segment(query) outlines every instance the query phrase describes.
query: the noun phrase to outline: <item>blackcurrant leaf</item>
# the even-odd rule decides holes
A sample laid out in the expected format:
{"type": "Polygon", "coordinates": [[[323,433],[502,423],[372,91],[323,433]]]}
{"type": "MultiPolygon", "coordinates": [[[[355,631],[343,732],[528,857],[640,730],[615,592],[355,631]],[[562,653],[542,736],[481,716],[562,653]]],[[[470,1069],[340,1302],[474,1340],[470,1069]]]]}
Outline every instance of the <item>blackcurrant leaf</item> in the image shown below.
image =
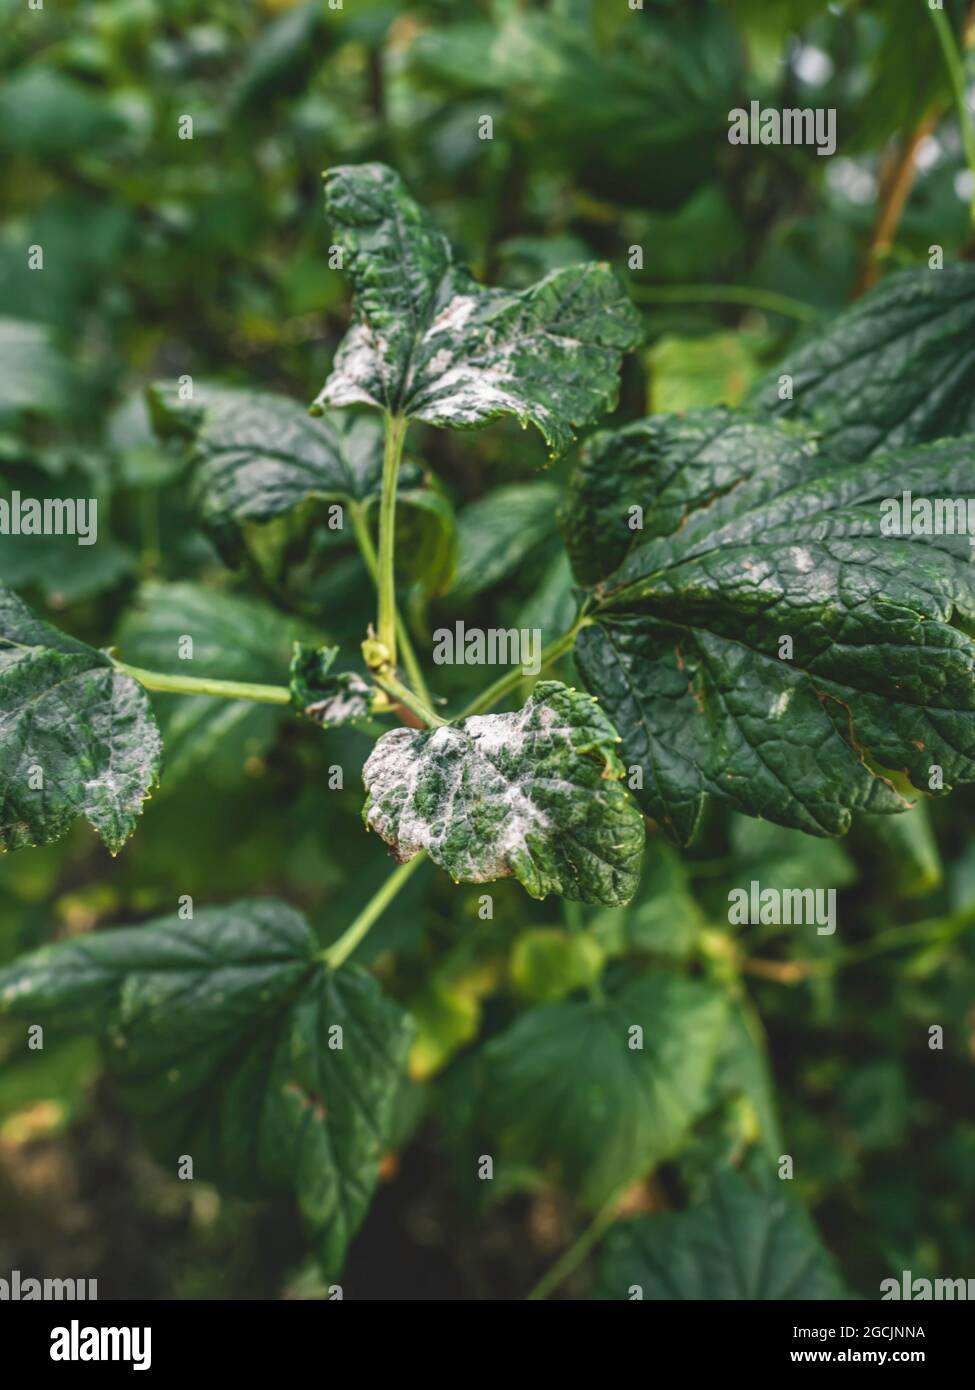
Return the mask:
{"type": "Polygon", "coordinates": [[[320,725],[332,727],[368,717],[371,709],[372,689],[366,680],[357,673],[348,671],[333,673],[331,668],[339,653],[338,647],[311,647],[296,642],[290,669],[290,687],[294,705],[302,713],[320,725]]]}
{"type": "MultiPolygon", "coordinates": [[[[591,595],[591,625],[582,630],[575,653],[579,671],[623,736],[623,761],[642,770],[641,804],[677,841],[690,839],[710,795],[748,814],[823,836],[846,833],[854,810],[889,814],[911,804],[885,770],[904,774],[916,788],[943,790],[975,778],[975,574],[966,535],[912,537],[881,534],[882,502],[894,491],[930,499],[964,495],[971,478],[972,440],[950,441],[853,465],[839,465],[799,447],[791,427],[714,411],[638,423],[594,442],[590,459],[626,460],[614,504],[604,475],[583,465],[566,522],[571,545],[587,517],[595,520],[607,569],[591,595]],[[631,500],[646,509],[645,530],[630,533],[626,517],[631,500]],[[932,766],[941,768],[942,788],[931,782],[932,766]],[[613,507],[622,542],[612,540],[613,507]]],[[[586,557],[582,572],[591,581],[594,570],[586,557]]]]}
{"type": "MultiPolygon", "coordinates": [[[[149,401],[154,426],[161,436],[187,439],[193,464],[193,493],[199,517],[230,564],[238,564],[247,548],[259,555],[263,534],[287,520],[287,542],[299,542],[319,520],[332,527],[338,521],[352,540],[349,518],[322,515],[328,504],[376,503],[380,495],[383,457],[382,423],[371,415],[337,412],[313,419],[305,407],[281,395],[194,383],[192,399],[184,399],[177,383],[161,382],[150,388],[149,401]]],[[[401,536],[407,577],[424,580],[429,593],[440,592],[451,580],[456,559],[453,511],[441,493],[421,487],[421,470],[406,460],[400,474],[401,536]]]]}
{"type": "MultiPolygon", "coordinates": [[[[227,593],[186,581],[173,583],[147,582],[138,589],[114,636],[119,655],[131,665],[171,674],[283,685],[295,641],[313,641],[315,634],[311,626],[251,596],[227,593]],[[183,647],[188,637],[193,641],[191,651],[183,647]]],[[[154,706],[166,749],[163,795],[205,770],[207,782],[226,787],[240,785],[248,759],[267,755],[283,722],[289,718],[288,707],[218,696],[165,694],[155,697],[154,706]]]]}
{"type": "Polygon", "coordinates": [[[697,1300],[764,1301],[821,1300],[848,1297],[832,1260],[805,1211],[788,1195],[788,1184],[770,1176],[753,1177],[729,1169],[717,1171],[703,1201],[679,1214],[665,1213],[616,1224],[606,1236],[599,1286],[602,1298],[628,1300],[637,1296],[650,1301],[697,1300]]]}
{"type": "Polygon", "coordinates": [[[488,1045],[485,1057],[485,1117],[504,1157],[554,1169],[584,1203],[596,1206],[679,1150],[692,1122],[705,1109],[725,1016],[725,999],[711,987],[657,970],[628,983],[621,993],[604,1002],[586,1001],[542,1005],[528,1011],[510,1029],[488,1045]]]}
{"type": "Polygon", "coordinates": [[[380,163],[333,168],[326,176],[326,209],[355,291],[354,318],[315,408],[368,404],[389,413],[455,429],[475,428],[506,414],[537,426],[555,456],[572,442],[574,430],[615,406],[621,355],[641,341],[641,321],[608,266],[596,263],[556,270],[523,292],[480,287],[453,258],[449,242],[406,191],[397,173],[380,163]]]}
{"type": "Polygon", "coordinates": [[[534,898],[554,892],[578,901],[615,904],[629,901],[637,887],[644,836],[643,819],[619,782],[624,770],[616,754],[617,734],[593,698],[556,682],[537,683],[527,703],[518,712],[472,716],[429,732],[397,728],[378,740],[364,767],[363,776],[368,795],[363,814],[366,824],[390,844],[401,863],[424,850],[457,881],[486,882],[513,874],[534,898]]]}
{"type": "Polygon", "coordinates": [[[84,815],[111,851],[116,854],[134,830],[142,807],[159,775],[162,742],[146,693],[135,681],[117,671],[108,655],[62,633],[35,617],[17,596],[0,587],[0,848],[12,849],[59,840],[76,818],[84,815]]]}
{"type": "Polygon", "coordinates": [[[39,950],[0,972],[0,1015],[101,1036],[108,1065],[160,1161],[174,1174],[185,1155],[193,1160],[193,1176],[247,1195],[293,1191],[327,1273],[337,1273],[347,1245],[367,1210],[393,1119],[394,1104],[413,1031],[410,1019],[382,995],[374,979],[355,966],[332,972],[320,959],[316,940],[303,916],[282,902],[267,899],[200,911],[190,921],[173,916],[134,928],[107,931],[39,950]]]}
{"type": "Polygon", "coordinates": [[[821,432],[824,449],[837,459],[855,461],[889,449],[975,432],[975,265],[963,263],[938,269],[911,268],[887,277],[875,290],[832,321],[825,333],[805,344],[772,371],[756,392],[755,403],[783,415],[806,419],[821,432]],[[782,400],[781,380],[788,376],[791,395],[782,400]]]}
{"type": "Polygon", "coordinates": [[[456,604],[464,603],[522,570],[534,553],[544,549],[561,552],[555,521],[560,489],[548,480],[505,485],[473,501],[461,510],[458,517],[459,562],[451,594],[456,604]]]}

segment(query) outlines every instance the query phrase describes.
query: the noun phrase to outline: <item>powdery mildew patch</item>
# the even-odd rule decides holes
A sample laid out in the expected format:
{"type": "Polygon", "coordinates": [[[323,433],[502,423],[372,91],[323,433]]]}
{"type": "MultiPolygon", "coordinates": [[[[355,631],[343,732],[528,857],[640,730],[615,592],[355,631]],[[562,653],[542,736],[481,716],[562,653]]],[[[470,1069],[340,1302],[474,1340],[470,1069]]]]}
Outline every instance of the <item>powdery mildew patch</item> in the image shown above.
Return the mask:
{"type": "Polygon", "coordinates": [[[605,893],[608,881],[618,893],[642,847],[642,823],[617,782],[622,770],[614,751],[616,735],[592,698],[553,682],[542,682],[520,712],[476,716],[429,733],[399,728],[380,739],[362,773],[369,794],[364,813],[365,822],[390,844],[401,863],[425,850],[458,881],[483,882],[514,874],[534,896],[567,891],[587,901],[590,890],[605,893]]]}

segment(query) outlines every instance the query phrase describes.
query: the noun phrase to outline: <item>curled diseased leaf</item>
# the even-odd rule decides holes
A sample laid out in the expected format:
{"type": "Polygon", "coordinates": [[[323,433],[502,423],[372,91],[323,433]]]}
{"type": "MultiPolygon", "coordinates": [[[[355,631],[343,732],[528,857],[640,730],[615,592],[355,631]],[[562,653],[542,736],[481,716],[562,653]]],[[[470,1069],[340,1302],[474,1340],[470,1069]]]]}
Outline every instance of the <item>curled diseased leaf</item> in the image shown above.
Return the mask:
{"type": "Polygon", "coordinates": [[[642,806],[679,842],[691,838],[708,796],[751,814],[820,836],[846,833],[854,810],[889,814],[911,805],[885,770],[904,774],[916,788],[941,790],[975,778],[975,574],[966,536],[917,537],[881,534],[882,503],[894,489],[928,499],[963,496],[971,481],[972,440],[950,441],[853,465],[838,465],[807,450],[787,425],[753,421],[720,410],[639,422],[595,441],[575,485],[565,526],[587,580],[595,575],[579,539],[584,525],[594,525],[603,573],[575,653],[580,672],[622,733],[625,758],[643,769],[642,806]],[[644,531],[629,532],[626,516],[631,502],[645,508],[644,531]],[[591,464],[621,460],[615,501],[607,475],[591,464]],[[932,765],[941,768],[943,786],[930,782],[932,765]]]}
{"type": "Polygon", "coordinates": [[[382,995],[375,980],[357,968],[327,969],[305,918],[282,902],[262,899],[198,912],[192,921],[173,916],[134,928],[103,932],[36,951],[0,973],[0,1015],[56,1023],[61,1030],[94,1032],[103,1038],[107,1063],[160,1160],[173,1172],[182,1154],[193,1155],[195,1176],[249,1195],[293,1191],[327,1272],[337,1273],[349,1240],[365,1214],[392,1124],[395,1099],[413,1032],[411,1020],[382,995]]]}
{"type": "Polygon", "coordinates": [[[368,795],[363,814],[367,825],[382,835],[402,863],[424,850],[457,881],[484,882],[513,874],[536,899],[553,892],[583,902],[624,903],[635,893],[644,838],[643,820],[619,782],[625,771],[616,754],[617,734],[593,698],[552,681],[538,683],[524,707],[517,712],[474,716],[432,731],[394,730],[379,739],[362,771],[368,795]]]}
{"type": "Polygon", "coordinates": [[[0,848],[11,849],[48,843],[61,837],[75,818],[84,816],[114,854],[133,832],[143,804],[159,774],[162,743],[146,692],[133,680],[117,671],[110,657],[36,619],[15,595],[0,587],[0,848]]]}
{"type": "Polygon", "coordinates": [[[337,167],[326,174],[326,207],[355,292],[354,319],[314,408],[367,404],[392,414],[457,429],[474,428],[506,414],[537,426],[555,456],[572,442],[573,431],[615,405],[621,355],[641,341],[640,319],[607,265],[596,263],[556,270],[523,292],[480,287],[453,258],[449,242],[406,191],[397,173],[382,164],[337,167]]]}
{"type": "Polygon", "coordinates": [[[293,702],[298,710],[320,725],[333,727],[368,717],[371,709],[372,689],[366,680],[355,672],[331,673],[331,668],[340,650],[336,647],[313,648],[296,642],[291,664],[290,683],[293,702]]]}

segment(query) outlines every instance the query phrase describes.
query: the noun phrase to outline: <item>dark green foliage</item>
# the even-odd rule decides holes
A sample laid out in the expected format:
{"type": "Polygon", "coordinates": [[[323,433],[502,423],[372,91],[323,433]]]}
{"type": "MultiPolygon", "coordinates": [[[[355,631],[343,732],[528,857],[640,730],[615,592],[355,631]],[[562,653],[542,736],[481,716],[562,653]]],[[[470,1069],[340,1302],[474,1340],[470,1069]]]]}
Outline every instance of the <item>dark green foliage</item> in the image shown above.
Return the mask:
{"type": "Polygon", "coordinates": [[[264,899],[201,912],[191,921],[177,915],[143,926],[43,949],[0,974],[0,1011],[7,1015],[100,1034],[123,1095],[148,1132],[160,1160],[172,1172],[187,1154],[193,1161],[193,1176],[247,1193],[293,1188],[326,1272],[338,1272],[348,1241],[364,1215],[393,1117],[394,1102],[412,1029],[402,1012],[383,999],[375,982],[355,967],[332,973],[315,955],[315,940],[302,916],[284,904],[264,899]]]}
{"type": "Polygon", "coordinates": [[[972,178],[943,39],[965,87],[967,0],[832,4],[818,0],[494,0],[345,1],[62,0],[41,10],[10,0],[0,82],[0,523],[25,499],[98,501],[97,542],[0,526],[0,1055],[0,1234],[8,1266],[98,1277],[100,1299],[326,1297],[509,1299],[527,1294],[665,1300],[875,1300],[889,1275],[953,1278],[971,1273],[975,1128],[968,1119],[975,987],[975,574],[968,534],[882,534],[886,498],[952,507],[975,497],[972,178]],[[836,112],[837,149],[728,141],[729,113],[749,105],[836,112]],[[833,925],[731,916],[731,899],[752,890],[830,896],[833,925]],[[511,664],[442,659],[456,625],[499,634],[511,664]],[[395,599],[396,670],[375,638],[395,599]],[[547,652],[532,675],[517,646],[538,629],[547,652]]]}
{"type": "Polygon", "coordinates": [[[161,741],[145,690],[115,669],[109,657],[43,623],[12,593],[0,588],[0,811],[0,844],[5,849],[44,844],[62,837],[75,817],[84,815],[114,854],[134,831],[143,803],[159,773],[161,741]]]}

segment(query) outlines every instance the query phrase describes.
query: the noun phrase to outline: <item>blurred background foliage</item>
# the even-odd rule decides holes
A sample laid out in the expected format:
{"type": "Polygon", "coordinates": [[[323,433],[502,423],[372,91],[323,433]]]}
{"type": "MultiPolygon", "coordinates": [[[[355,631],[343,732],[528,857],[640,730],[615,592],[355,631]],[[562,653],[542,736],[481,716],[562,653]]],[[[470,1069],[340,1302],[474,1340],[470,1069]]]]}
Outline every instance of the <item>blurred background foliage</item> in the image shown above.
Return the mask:
{"type": "MultiPolygon", "coordinates": [[[[348,534],[319,531],[295,567],[281,535],[270,564],[226,568],[193,517],[182,451],[153,437],[142,394],[149,381],[182,374],[313,398],[347,324],[349,296],[340,272],[330,269],[319,174],[334,163],[381,159],[398,168],[480,277],[517,288],[562,264],[599,256],[617,267],[646,318],[646,345],[625,363],[618,418],[742,400],[758,373],[892,266],[965,254],[972,186],[940,50],[924,1],[726,0],[589,0],[347,1],[139,0],[0,0],[0,486],[30,495],[98,496],[98,546],[63,537],[0,541],[0,577],[59,625],[142,666],[173,666],[175,636],[194,635],[198,674],[281,681],[293,638],[336,640],[353,652],[373,609],[370,585],[348,534]],[[730,146],[727,112],[750,102],[836,107],[839,149],[827,160],[807,148],[730,146]],[[28,269],[30,247],[43,248],[43,270],[28,269]]],[[[795,1156],[795,1185],[852,1288],[871,1298],[890,1271],[963,1276],[974,1271],[975,1119],[970,1100],[975,1042],[975,800],[969,792],[883,823],[861,819],[846,842],[823,842],[717,811],[687,855],[651,840],[639,900],[624,912],[534,902],[509,883],[494,884],[494,920],[479,920],[477,892],[422,869],[360,952],[421,1021],[396,1150],[344,1281],[361,1296],[502,1297],[525,1290],[586,1224],[569,1191],[527,1168],[499,1184],[471,1182],[469,1156],[479,1130],[476,1037],[500,1035],[526,1003],[567,998],[632,957],[725,976],[741,1006],[693,1145],[627,1194],[631,1213],[679,1208],[709,1159],[760,1144],[795,1156]],[[837,888],[841,931],[727,927],[727,891],[748,881],[837,888]],[[955,1040],[940,1053],[926,1046],[934,1022],[955,1040]]],[[[305,908],[325,941],[334,938],[387,872],[388,857],[359,821],[365,736],[303,727],[268,708],[159,695],[168,769],[134,839],[114,862],[82,825],[60,843],[0,861],[0,962],[40,943],[169,911],[180,893],[206,904],[274,893],[305,908]]],[[[101,1297],[307,1296],[318,1290],[291,1210],[225,1200],[203,1184],[170,1180],[145,1157],[86,1042],[53,1046],[27,1059],[0,1033],[0,1268],[97,1276],[101,1297]]],[[[572,615],[571,582],[554,521],[566,465],[546,472],[539,440],[505,423],[474,435],[416,430],[410,451],[438,477],[460,548],[456,572],[404,594],[419,651],[440,621],[539,626],[550,641],[572,615]]],[[[483,683],[479,671],[436,668],[436,694],[454,698],[483,683]]],[[[583,1263],[562,1291],[586,1292],[593,1271],[583,1263]]],[[[946,0],[958,33],[966,6],[946,0]]]]}

